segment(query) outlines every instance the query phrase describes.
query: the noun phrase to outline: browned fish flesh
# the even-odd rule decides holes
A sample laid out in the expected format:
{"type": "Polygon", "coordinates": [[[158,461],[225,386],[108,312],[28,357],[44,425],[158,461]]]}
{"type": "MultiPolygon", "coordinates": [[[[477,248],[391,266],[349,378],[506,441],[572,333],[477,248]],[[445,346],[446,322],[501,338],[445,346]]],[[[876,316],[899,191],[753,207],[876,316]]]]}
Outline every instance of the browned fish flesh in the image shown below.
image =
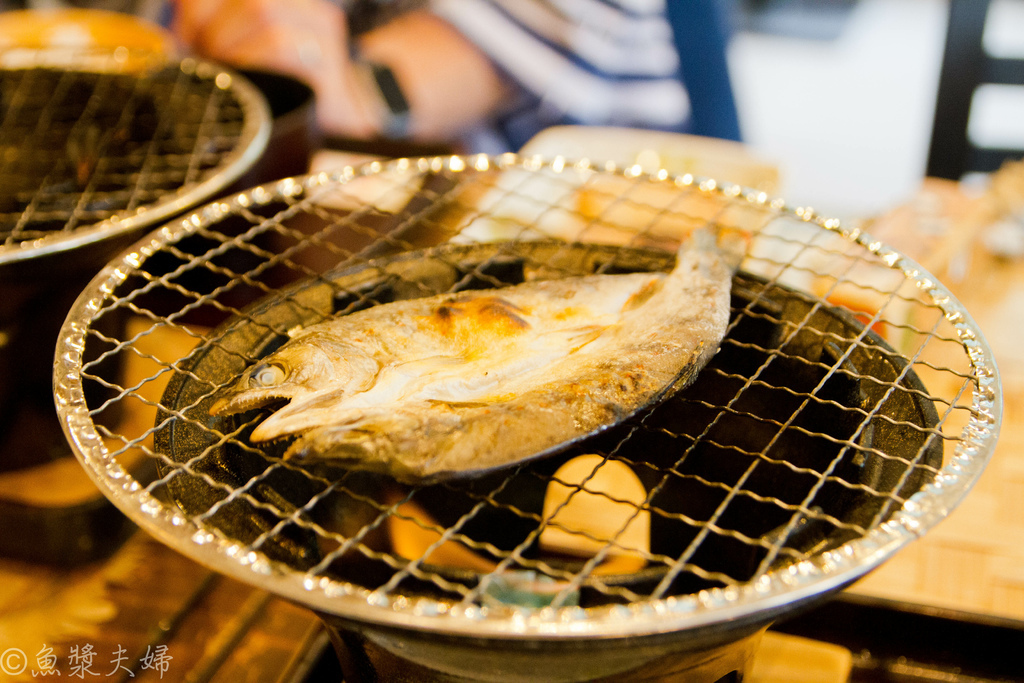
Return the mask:
{"type": "Polygon", "coordinates": [[[213,405],[214,414],[233,414],[288,401],[256,426],[250,438],[255,442],[294,437],[284,456],[382,472],[406,482],[427,482],[482,473],[554,452],[579,439],[621,421],[691,382],[718,347],[728,324],[731,276],[738,258],[718,246],[711,232],[700,230],[680,249],[672,272],[603,274],[528,282],[500,289],[461,292],[383,304],[301,329],[285,345],[249,369],[213,405]]]}

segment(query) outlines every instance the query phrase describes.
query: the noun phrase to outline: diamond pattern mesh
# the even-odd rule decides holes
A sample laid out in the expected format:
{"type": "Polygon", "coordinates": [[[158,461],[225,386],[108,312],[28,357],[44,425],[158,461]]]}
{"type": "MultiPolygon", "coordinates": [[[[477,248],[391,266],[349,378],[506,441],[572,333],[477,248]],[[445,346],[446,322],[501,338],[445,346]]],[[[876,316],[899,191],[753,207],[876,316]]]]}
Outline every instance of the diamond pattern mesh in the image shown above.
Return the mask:
{"type": "Polygon", "coordinates": [[[77,71],[47,66],[0,69],[0,249],[19,248],[38,240],[55,242],[110,218],[136,217],[190,191],[232,165],[252,141],[253,108],[241,100],[237,89],[218,71],[189,62],[138,72],[126,70],[77,71]]]}

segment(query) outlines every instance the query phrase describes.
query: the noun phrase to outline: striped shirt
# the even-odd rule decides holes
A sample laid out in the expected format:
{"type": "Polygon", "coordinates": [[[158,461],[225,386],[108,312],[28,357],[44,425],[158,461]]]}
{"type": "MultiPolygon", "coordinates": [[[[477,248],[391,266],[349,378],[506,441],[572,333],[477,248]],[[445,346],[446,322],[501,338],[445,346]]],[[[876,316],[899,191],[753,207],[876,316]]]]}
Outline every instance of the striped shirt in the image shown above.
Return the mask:
{"type": "Polygon", "coordinates": [[[491,59],[520,89],[519,95],[493,123],[509,149],[516,149],[541,129],[558,124],[610,125],[681,131],[687,130],[691,106],[679,74],[679,61],[670,24],[665,16],[665,0],[430,0],[430,10],[453,25],[491,59]]]}

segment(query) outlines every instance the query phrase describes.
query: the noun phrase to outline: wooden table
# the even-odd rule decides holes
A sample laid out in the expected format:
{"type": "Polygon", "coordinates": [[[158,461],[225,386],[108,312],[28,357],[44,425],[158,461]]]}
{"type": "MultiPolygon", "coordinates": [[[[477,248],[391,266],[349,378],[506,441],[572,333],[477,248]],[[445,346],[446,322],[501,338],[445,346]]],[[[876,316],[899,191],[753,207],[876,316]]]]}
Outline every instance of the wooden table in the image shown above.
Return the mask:
{"type": "Polygon", "coordinates": [[[211,572],[138,531],[111,558],[69,570],[0,559],[0,668],[0,681],[43,680],[47,658],[56,672],[49,680],[59,680],[218,683],[245,681],[285,682],[301,665],[300,658],[322,632],[312,612],[211,572]]]}

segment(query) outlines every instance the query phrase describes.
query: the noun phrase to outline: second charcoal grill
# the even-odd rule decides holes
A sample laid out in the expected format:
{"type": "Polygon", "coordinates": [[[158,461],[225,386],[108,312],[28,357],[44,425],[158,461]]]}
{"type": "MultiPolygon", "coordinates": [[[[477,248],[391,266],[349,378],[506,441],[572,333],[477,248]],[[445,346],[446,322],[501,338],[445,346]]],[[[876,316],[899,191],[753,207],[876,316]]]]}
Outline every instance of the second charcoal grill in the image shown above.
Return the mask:
{"type": "MultiPolygon", "coordinates": [[[[77,249],[75,269],[83,269],[82,257],[107,242],[127,244],[124,238],[212,198],[247,171],[263,153],[270,131],[269,111],[261,94],[248,81],[216,65],[191,59],[172,63],[161,57],[101,52],[75,53],[75,67],[51,62],[44,50],[35,60],[0,70],[0,152],[0,273],[6,277],[18,264],[33,261],[22,273],[36,274],[43,258],[77,249]]],[[[108,249],[94,268],[98,269],[111,253],[108,249]]]]}

